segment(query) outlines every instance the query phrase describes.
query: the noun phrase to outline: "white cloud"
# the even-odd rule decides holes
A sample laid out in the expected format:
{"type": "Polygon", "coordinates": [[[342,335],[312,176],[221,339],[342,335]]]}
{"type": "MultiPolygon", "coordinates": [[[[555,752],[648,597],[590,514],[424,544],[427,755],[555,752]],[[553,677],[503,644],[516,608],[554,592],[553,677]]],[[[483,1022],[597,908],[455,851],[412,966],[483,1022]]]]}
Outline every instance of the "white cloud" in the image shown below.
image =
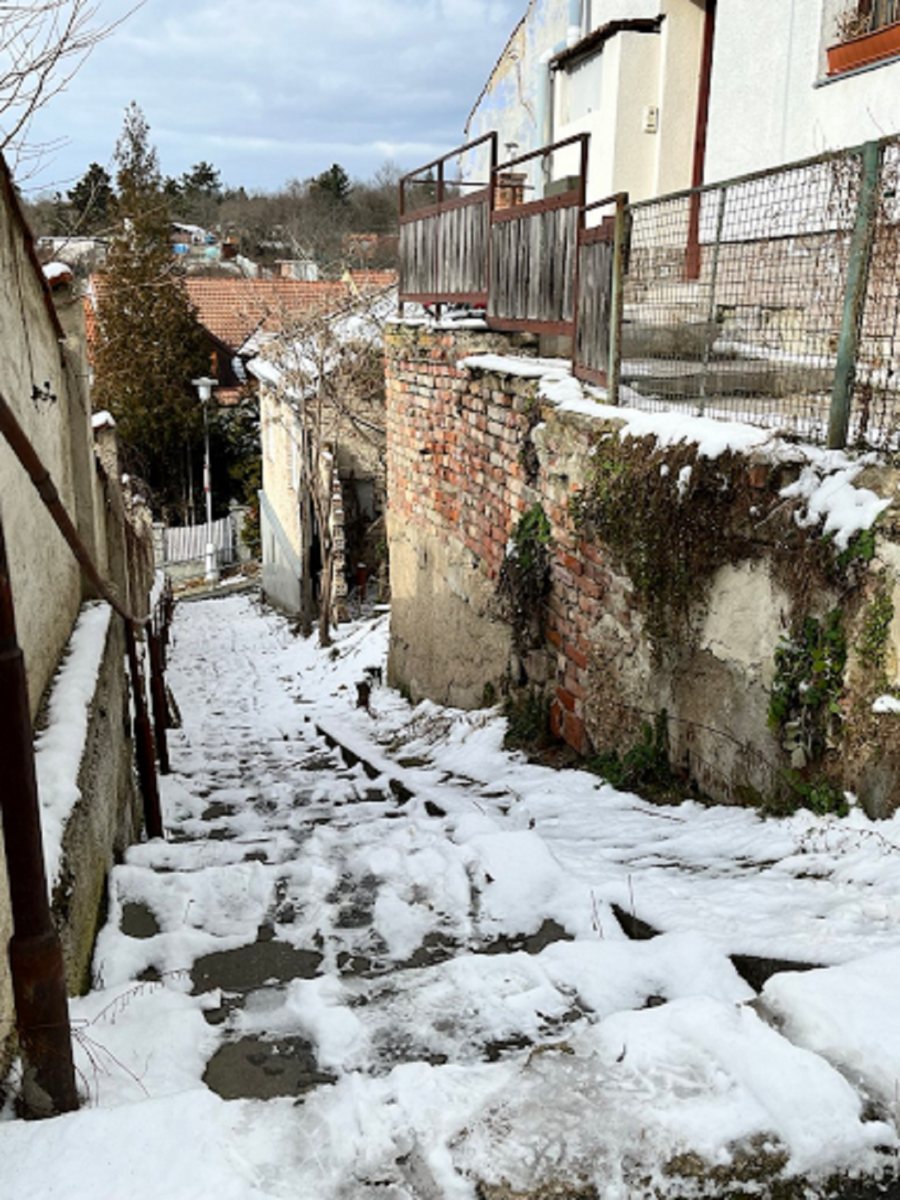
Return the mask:
{"type": "MultiPolygon", "coordinates": [[[[410,168],[462,142],[465,118],[527,0],[332,0],[324,6],[311,0],[226,0],[149,0],[107,43],[99,46],[66,94],[38,116],[35,140],[66,137],[71,141],[44,175],[44,186],[82,174],[91,160],[109,162],[126,104],[134,98],[144,109],[166,173],[176,175],[203,157],[215,162],[228,182],[249,187],[278,187],[287,177],[312,175],[337,160],[357,174],[371,174],[388,155],[410,168]]],[[[107,0],[102,19],[116,19],[131,0],[107,0]]]]}

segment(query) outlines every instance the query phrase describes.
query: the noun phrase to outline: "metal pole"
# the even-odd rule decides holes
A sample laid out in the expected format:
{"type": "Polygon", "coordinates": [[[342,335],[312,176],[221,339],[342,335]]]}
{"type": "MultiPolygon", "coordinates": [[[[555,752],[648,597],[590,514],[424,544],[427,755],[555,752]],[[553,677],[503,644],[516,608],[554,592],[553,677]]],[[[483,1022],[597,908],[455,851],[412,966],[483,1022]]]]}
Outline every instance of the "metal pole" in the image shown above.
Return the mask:
{"type": "MultiPolygon", "coordinates": [[[[728,191],[727,186],[722,186],[719,193],[715,239],[710,276],[707,312],[707,323],[709,327],[714,326],[716,319],[718,273],[728,191]]],[[[701,375],[699,388],[698,409],[701,415],[705,412],[707,393],[707,380],[709,367],[710,349],[713,340],[707,335],[704,340],[701,375]]]]}
{"type": "Polygon", "coordinates": [[[205,576],[207,582],[216,583],[219,579],[219,572],[213,534],[209,433],[208,416],[208,402],[204,398],[203,405],[205,443],[204,472],[204,485],[206,504],[206,518],[207,530],[205,576]]]}
{"type": "Polygon", "coordinates": [[[143,683],[137,656],[134,628],[130,622],[125,622],[127,656],[129,663],[135,713],[135,746],[139,779],[143,801],[146,832],[149,838],[164,837],[164,832],[154,760],[153,739],[147,712],[143,683]]]}
{"type": "Polygon", "coordinates": [[[863,147],[861,188],[850,248],[847,281],[829,418],[828,449],[843,449],[847,444],[852,396],[856,377],[859,344],[874,234],[883,146],[878,142],[869,142],[863,147]]]}
{"type": "Polygon", "coordinates": [[[167,709],[163,668],[163,650],[161,637],[156,633],[148,629],[147,634],[151,671],[151,695],[155,744],[160,775],[170,774],[170,766],[167,743],[167,709]]]}
{"type": "Polygon", "coordinates": [[[79,1108],[74,1072],[64,964],[60,943],[52,921],[44,862],[31,725],[24,658],[17,641],[13,598],[2,527],[0,522],[0,727],[4,731],[0,741],[0,794],[14,932],[8,947],[15,1002],[17,1031],[24,1067],[21,1096],[25,1115],[33,1117],[51,1116],[79,1108]]]}
{"type": "Polygon", "coordinates": [[[627,211],[628,195],[620,192],[615,198],[616,206],[614,221],[614,241],[612,271],[612,284],[609,320],[609,358],[607,370],[607,381],[609,402],[618,406],[621,369],[621,338],[623,311],[625,254],[628,231],[627,211]]]}

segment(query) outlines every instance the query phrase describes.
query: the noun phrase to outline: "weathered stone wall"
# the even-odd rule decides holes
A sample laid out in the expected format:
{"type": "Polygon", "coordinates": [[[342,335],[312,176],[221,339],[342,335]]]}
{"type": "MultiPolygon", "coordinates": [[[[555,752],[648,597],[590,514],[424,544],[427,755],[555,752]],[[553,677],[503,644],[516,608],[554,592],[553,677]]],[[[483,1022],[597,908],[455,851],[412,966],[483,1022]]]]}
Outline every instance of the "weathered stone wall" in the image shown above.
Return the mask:
{"type": "Polygon", "coordinates": [[[133,769],[133,752],[124,668],[125,648],[123,622],[114,615],[110,622],[96,688],[91,703],[78,780],[80,798],[65,828],[59,877],[53,892],[53,913],[63,948],[69,991],[74,994],[84,992],[90,984],[90,967],[94,940],[103,911],[107,876],[115,861],[120,861],[127,847],[139,838],[142,817],[133,769]]]}
{"type": "MultiPolygon", "coordinates": [[[[872,715],[871,702],[880,689],[900,684],[898,619],[881,649],[878,670],[860,670],[858,649],[882,572],[898,596],[888,523],[880,522],[878,552],[844,571],[816,528],[807,532],[795,519],[800,502],[783,498],[782,491],[800,472],[802,455],[699,457],[695,446],[658,447],[654,439],[628,439],[607,462],[604,447],[617,446],[623,421],[612,408],[585,415],[539,401],[535,380],[506,372],[459,366],[465,355],[512,349],[496,335],[399,325],[387,337],[389,534],[393,596],[389,679],[412,695],[472,708],[493,695],[535,693],[547,699],[553,731],[582,754],[628,750],[658,713],[667,713],[672,761],[694,785],[720,800],[772,800],[792,763],[781,732],[770,730],[769,707],[779,646],[805,615],[817,621],[840,609],[849,653],[844,690],[830,698],[842,708],[843,740],[824,755],[820,768],[835,785],[856,789],[871,810],[887,811],[900,769],[891,721],[872,715]],[[514,637],[496,595],[507,547],[522,516],[539,504],[549,523],[550,587],[524,636],[514,637]],[[571,502],[605,487],[605,470],[618,492],[604,532],[571,502]]],[[[881,495],[894,495],[894,485],[882,481],[881,495]]]]}
{"type": "MultiPolygon", "coordinates": [[[[64,506],[99,569],[138,615],[144,614],[153,571],[147,511],[124,495],[114,429],[93,433],[81,301],[64,278],[52,292],[34,257],[31,240],[4,162],[0,163],[0,389],[55,484],[64,506]]],[[[114,856],[136,832],[121,619],[113,619],[91,711],[91,724],[79,775],[81,801],[66,830],[64,844],[65,882],[54,894],[54,911],[64,948],[70,991],[84,986],[94,932],[101,909],[105,877],[114,856]]],[[[32,720],[38,717],[83,601],[93,593],[24,470],[0,437],[0,514],[6,539],[19,642],[24,655],[32,720]]],[[[0,843],[0,1079],[13,1052],[15,1018],[6,947],[13,930],[6,870],[7,857],[18,851],[0,843]]]]}

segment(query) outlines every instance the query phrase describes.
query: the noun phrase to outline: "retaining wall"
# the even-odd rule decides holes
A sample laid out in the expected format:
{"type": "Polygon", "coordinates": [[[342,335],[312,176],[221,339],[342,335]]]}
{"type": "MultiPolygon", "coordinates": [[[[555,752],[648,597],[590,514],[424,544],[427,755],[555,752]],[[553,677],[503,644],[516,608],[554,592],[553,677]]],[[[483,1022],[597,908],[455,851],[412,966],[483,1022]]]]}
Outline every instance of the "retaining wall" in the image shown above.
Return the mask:
{"type": "MultiPolygon", "coordinates": [[[[770,799],[792,763],[781,732],[770,729],[769,708],[779,647],[805,613],[819,619],[839,607],[844,614],[849,652],[842,695],[843,739],[823,764],[836,784],[857,790],[871,811],[891,811],[900,767],[899,717],[873,715],[871,703],[877,690],[900,684],[900,623],[895,616],[875,673],[862,664],[857,648],[877,593],[900,599],[890,512],[880,524],[878,553],[855,565],[853,577],[828,574],[819,530],[803,530],[795,519],[801,503],[784,498],[781,491],[801,472],[803,453],[731,455],[701,462],[694,446],[661,451],[653,440],[630,444],[635,480],[654,472],[666,483],[655,519],[668,520],[668,540],[648,541],[677,575],[698,570],[697,586],[686,580],[684,610],[662,638],[644,584],[654,564],[600,537],[589,522],[578,524],[570,504],[597,475],[597,450],[624,425],[616,410],[596,407],[589,416],[540,400],[536,381],[504,369],[500,361],[476,369],[459,365],[468,354],[522,351],[501,335],[397,324],[387,333],[389,544],[393,596],[389,678],[412,696],[468,708],[525,691],[547,699],[553,732],[581,754],[630,749],[656,714],[667,713],[672,760],[693,784],[722,802],[770,799]],[[507,546],[522,515],[539,503],[550,523],[550,588],[532,622],[534,636],[515,639],[498,603],[497,588],[507,546]],[[696,563],[697,549],[684,541],[691,515],[716,505],[709,563],[696,563]],[[693,475],[692,494],[685,499],[680,482],[693,475]]],[[[868,481],[887,497],[896,494],[895,472],[868,481]]]]}

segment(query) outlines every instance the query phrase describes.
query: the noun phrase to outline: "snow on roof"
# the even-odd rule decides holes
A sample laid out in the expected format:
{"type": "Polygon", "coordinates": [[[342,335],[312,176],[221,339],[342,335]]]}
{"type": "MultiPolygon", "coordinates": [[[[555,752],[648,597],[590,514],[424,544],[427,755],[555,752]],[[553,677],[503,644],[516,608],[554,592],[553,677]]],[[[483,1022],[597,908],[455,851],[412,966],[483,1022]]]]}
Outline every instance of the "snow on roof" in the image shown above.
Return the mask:
{"type": "MultiPolygon", "coordinates": [[[[260,381],[274,387],[284,386],[286,382],[302,380],[304,387],[311,387],[318,375],[323,350],[328,358],[328,347],[315,347],[311,338],[300,337],[292,341],[284,341],[255,334],[246,345],[260,352],[248,362],[248,370],[260,381]]],[[[382,292],[355,300],[344,308],[326,319],[330,326],[330,335],[336,346],[356,342],[377,346],[382,345],[382,326],[396,310],[396,290],[392,287],[382,292]]],[[[298,389],[294,387],[287,390],[296,394],[298,389]]]]}
{"type": "Polygon", "coordinates": [[[102,428],[116,428],[116,421],[108,411],[104,410],[93,414],[91,421],[92,429],[95,431],[102,428]]]}
{"type": "Polygon", "coordinates": [[[44,265],[42,269],[45,277],[51,284],[55,282],[66,282],[71,281],[74,277],[72,268],[66,264],[59,261],[53,261],[44,265]]]}

